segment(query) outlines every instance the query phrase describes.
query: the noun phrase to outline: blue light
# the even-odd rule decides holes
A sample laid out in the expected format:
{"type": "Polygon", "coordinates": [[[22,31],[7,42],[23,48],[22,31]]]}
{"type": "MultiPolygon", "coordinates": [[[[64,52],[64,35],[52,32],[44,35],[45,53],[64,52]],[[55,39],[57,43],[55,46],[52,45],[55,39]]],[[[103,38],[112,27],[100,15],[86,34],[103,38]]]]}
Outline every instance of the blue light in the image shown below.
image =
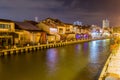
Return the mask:
{"type": "Polygon", "coordinates": [[[57,56],[57,50],[55,49],[48,49],[47,52],[47,65],[49,70],[48,70],[50,74],[54,73],[55,69],[55,65],[56,67],[55,63],[56,64],[58,60],[56,59],[58,59],[57,56]]]}

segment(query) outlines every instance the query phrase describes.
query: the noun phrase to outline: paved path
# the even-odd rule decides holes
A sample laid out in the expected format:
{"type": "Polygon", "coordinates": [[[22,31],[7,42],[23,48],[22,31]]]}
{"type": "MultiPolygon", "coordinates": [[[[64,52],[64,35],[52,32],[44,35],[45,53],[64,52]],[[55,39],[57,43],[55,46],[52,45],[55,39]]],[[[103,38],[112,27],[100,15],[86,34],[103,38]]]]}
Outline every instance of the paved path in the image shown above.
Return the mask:
{"type": "Polygon", "coordinates": [[[120,80],[120,44],[115,52],[115,54],[113,54],[111,53],[104,67],[102,72],[101,73],[99,80],[120,80]]]}

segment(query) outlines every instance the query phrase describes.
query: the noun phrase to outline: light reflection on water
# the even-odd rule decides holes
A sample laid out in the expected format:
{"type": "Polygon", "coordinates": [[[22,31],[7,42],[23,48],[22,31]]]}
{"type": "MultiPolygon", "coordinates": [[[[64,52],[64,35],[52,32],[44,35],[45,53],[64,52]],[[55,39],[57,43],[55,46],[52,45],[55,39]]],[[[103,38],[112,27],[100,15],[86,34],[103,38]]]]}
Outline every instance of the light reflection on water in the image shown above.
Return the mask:
{"type": "Polygon", "coordinates": [[[75,48],[75,54],[80,54],[80,51],[82,51],[82,45],[76,45],[75,48]]]}
{"type": "Polygon", "coordinates": [[[90,49],[90,59],[92,63],[93,61],[93,63],[97,61],[99,53],[98,55],[99,48],[98,45],[99,43],[97,41],[93,41],[93,43],[92,41],[89,47],[90,49]]]}
{"type": "Polygon", "coordinates": [[[49,73],[50,74],[54,73],[55,70],[53,70],[57,68],[55,68],[58,60],[58,56],[57,52],[58,54],[57,49],[53,48],[55,49],[51,49],[47,50],[47,54],[46,52],[47,56],[46,54],[47,60],[47,64],[49,71],[48,69],[49,73]]]}
{"type": "Polygon", "coordinates": [[[3,80],[97,80],[97,78],[102,67],[106,59],[109,54],[109,48],[110,40],[97,40],[99,41],[94,41],[77,44],[65,46],[63,47],[53,48],[32,53],[28,53],[12,56],[11,56],[0,58],[0,79],[3,80]]]}

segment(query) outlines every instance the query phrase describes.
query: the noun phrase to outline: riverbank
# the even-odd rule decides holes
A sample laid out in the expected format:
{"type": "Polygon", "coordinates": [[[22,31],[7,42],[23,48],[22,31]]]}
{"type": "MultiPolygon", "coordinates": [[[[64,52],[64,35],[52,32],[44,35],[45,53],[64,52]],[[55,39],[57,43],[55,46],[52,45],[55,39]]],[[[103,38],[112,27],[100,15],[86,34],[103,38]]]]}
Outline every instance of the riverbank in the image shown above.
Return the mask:
{"type": "Polygon", "coordinates": [[[119,80],[120,78],[120,44],[114,54],[112,53],[111,53],[106,62],[103,68],[98,80],[119,80]]]}
{"type": "Polygon", "coordinates": [[[98,38],[100,39],[96,38],[98,39],[94,39],[80,40],[70,41],[55,43],[45,44],[32,46],[18,47],[17,47],[10,49],[4,49],[0,51],[0,56],[10,55],[14,54],[23,53],[34,51],[38,51],[44,49],[52,48],[64,46],[71,44],[75,44],[78,43],[91,41],[95,40],[108,39],[106,38],[98,38]]]}

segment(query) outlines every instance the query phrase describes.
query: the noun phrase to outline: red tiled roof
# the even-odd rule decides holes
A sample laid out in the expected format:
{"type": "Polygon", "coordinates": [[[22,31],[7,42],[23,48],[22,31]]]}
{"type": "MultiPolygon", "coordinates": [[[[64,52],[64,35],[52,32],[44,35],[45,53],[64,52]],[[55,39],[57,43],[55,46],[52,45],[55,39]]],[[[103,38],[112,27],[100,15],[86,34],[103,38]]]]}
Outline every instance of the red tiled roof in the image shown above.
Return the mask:
{"type": "Polygon", "coordinates": [[[27,22],[15,22],[15,23],[17,26],[18,27],[21,29],[27,30],[31,30],[38,31],[40,30],[38,27],[31,24],[27,22]]]}

